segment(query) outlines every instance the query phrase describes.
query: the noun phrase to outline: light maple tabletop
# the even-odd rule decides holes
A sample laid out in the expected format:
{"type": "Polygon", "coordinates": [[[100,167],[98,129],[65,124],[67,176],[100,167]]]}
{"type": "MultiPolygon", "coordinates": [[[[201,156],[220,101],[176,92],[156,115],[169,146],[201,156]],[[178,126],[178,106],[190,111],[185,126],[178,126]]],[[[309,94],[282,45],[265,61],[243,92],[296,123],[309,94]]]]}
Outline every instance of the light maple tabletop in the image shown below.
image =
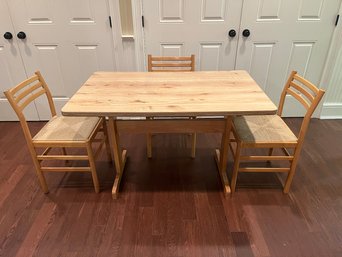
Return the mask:
{"type": "Polygon", "coordinates": [[[247,115],[270,114],[276,113],[277,108],[273,103],[246,71],[210,71],[206,72],[95,72],[66,104],[62,109],[63,115],[74,116],[109,116],[109,131],[111,135],[115,164],[117,173],[113,188],[113,198],[116,198],[126,158],[126,151],[121,151],[118,134],[124,132],[218,132],[222,133],[221,151],[217,151],[216,157],[225,194],[230,192],[229,182],[226,173],[227,154],[232,117],[236,115],[247,115]],[[138,117],[150,116],[157,117],[221,116],[225,118],[207,119],[198,119],[186,120],[182,119],[134,120],[119,120],[115,117],[138,117]]]}

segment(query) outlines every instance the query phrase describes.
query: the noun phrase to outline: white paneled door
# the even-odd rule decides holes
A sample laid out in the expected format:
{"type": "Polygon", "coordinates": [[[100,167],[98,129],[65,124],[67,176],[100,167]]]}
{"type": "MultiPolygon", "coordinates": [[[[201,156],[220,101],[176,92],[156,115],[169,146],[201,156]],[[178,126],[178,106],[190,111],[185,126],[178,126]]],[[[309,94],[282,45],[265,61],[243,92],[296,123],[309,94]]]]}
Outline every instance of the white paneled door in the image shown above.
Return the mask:
{"type": "MultiPolygon", "coordinates": [[[[94,71],[116,70],[114,58],[112,34],[109,22],[109,9],[107,0],[61,0],[57,1],[51,0],[7,0],[9,11],[13,24],[14,30],[13,41],[19,48],[26,75],[29,76],[39,69],[45,78],[52,92],[57,109],[60,109],[65,103],[76,91],[94,71]]],[[[47,101],[36,101],[39,118],[44,119],[48,118],[47,101]]],[[[9,83],[10,86],[15,84],[9,83]]]]}
{"type": "MultiPolygon", "coordinates": [[[[197,70],[219,70],[244,69],[250,72],[252,76],[277,105],[286,78],[292,69],[296,70],[302,75],[316,84],[319,84],[335,25],[335,20],[342,0],[216,0],[212,1],[206,0],[143,0],[143,13],[145,21],[144,35],[145,39],[145,52],[157,55],[183,55],[196,54],[197,70]],[[236,32],[236,37],[230,37],[229,32],[233,28],[236,32]]],[[[286,116],[301,116],[303,111],[290,97],[286,111],[286,116]]]]}

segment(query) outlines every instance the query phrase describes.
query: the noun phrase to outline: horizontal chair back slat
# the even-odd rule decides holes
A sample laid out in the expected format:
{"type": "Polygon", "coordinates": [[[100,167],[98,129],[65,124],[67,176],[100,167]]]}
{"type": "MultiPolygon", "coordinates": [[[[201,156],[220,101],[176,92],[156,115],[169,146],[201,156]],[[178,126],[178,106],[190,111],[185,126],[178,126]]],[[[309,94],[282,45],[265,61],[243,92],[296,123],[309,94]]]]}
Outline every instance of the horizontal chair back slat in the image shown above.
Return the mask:
{"type": "Polygon", "coordinates": [[[14,95],[19,91],[28,85],[34,82],[34,81],[38,81],[39,79],[40,78],[36,75],[33,76],[22,82],[13,88],[9,90],[8,91],[13,95],[14,95]]]}
{"type": "Polygon", "coordinates": [[[45,89],[42,89],[37,92],[33,94],[29,97],[22,103],[19,103],[18,106],[20,109],[20,110],[24,110],[26,106],[36,99],[37,98],[42,95],[46,93],[45,89]]]}
{"type": "Polygon", "coordinates": [[[310,103],[306,100],[299,94],[290,88],[287,89],[287,93],[288,93],[298,100],[306,109],[307,110],[309,109],[310,105],[310,103]]]}
{"type": "Polygon", "coordinates": [[[35,85],[31,86],[30,86],[16,96],[15,97],[15,101],[18,103],[24,98],[31,93],[36,90],[40,87],[42,87],[42,83],[40,82],[36,83],[35,85]]]}
{"type": "Polygon", "coordinates": [[[151,60],[154,61],[191,61],[191,56],[184,56],[186,57],[178,56],[151,56],[151,60]]]}
{"type": "Polygon", "coordinates": [[[296,74],[292,77],[296,80],[300,82],[311,90],[316,94],[319,92],[319,89],[313,84],[309,81],[305,79],[297,74],[296,74]]]}
{"type": "Polygon", "coordinates": [[[153,67],[190,67],[192,66],[191,63],[155,63],[154,62],[153,67]]]}
{"type": "Polygon", "coordinates": [[[314,99],[314,96],[304,88],[295,82],[293,81],[291,81],[290,84],[290,86],[294,88],[304,95],[305,95],[305,96],[311,103],[314,99]]]}
{"type": "Polygon", "coordinates": [[[194,71],[195,69],[195,57],[194,55],[188,56],[156,56],[148,55],[148,71],[151,72],[171,72],[194,71]]]}
{"type": "Polygon", "coordinates": [[[153,69],[152,72],[191,72],[191,71],[189,68],[188,70],[184,69],[153,69]]]}

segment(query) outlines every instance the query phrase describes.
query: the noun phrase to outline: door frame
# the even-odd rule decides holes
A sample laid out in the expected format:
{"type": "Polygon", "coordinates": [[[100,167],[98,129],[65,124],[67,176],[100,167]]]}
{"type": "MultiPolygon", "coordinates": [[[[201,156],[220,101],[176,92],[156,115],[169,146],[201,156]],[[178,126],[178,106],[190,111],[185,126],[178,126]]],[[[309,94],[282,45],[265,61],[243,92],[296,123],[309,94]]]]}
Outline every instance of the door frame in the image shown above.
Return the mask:
{"type": "Polygon", "coordinates": [[[123,58],[123,48],[121,43],[120,45],[121,39],[121,24],[120,15],[119,2],[114,0],[107,0],[108,11],[108,15],[110,16],[112,22],[111,23],[112,25],[111,32],[113,44],[113,57],[112,57],[115,65],[115,69],[118,71],[122,70],[121,69],[120,60],[124,59],[123,58]]]}
{"type": "Polygon", "coordinates": [[[135,49],[136,63],[137,71],[146,71],[146,61],[147,57],[145,51],[145,46],[144,29],[142,25],[143,9],[142,0],[130,0],[132,1],[132,5],[133,27],[134,31],[135,49]]]}
{"type": "MultiPolygon", "coordinates": [[[[328,91],[331,86],[331,80],[336,63],[339,51],[342,51],[342,21],[340,16],[339,24],[335,28],[332,36],[328,53],[325,63],[320,83],[320,88],[328,91]]],[[[317,118],[324,119],[342,119],[342,98],[340,103],[334,104],[330,104],[328,99],[325,97],[321,102],[317,108],[317,110],[313,116],[317,118]],[[329,114],[333,111],[333,115],[329,114]]],[[[341,1],[339,11],[336,13],[342,15],[342,0],[341,1]]]]}

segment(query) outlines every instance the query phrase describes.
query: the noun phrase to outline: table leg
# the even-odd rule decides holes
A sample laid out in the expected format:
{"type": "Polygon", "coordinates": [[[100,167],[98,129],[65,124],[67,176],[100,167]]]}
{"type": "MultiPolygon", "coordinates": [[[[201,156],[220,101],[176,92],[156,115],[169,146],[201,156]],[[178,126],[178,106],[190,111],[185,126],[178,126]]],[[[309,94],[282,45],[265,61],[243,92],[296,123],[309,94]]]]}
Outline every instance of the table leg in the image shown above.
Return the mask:
{"type": "Polygon", "coordinates": [[[113,199],[116,199],[118,195],[118,192],[126,161],[127,155],[126,156],[127,151],[125,150],[121,151],[121,149],[119,141],[119,137],[116,124],[116,120],[112,117],[109,117],[109,123],[108,130],[109,128],[109,133],[108,133],[111,139],[112,143],[112,151],[114,162],[115,162],[116,174],[112,190],[112,195],[113,199]]]}
{"type": "Polygon", "coordinates": [[[230,140],[230,135],[232,124],[232,117],[227,115],[226,119],[225,130],[222,136],[221,143],[221,148],[220,150],[216,149],[216,152],[215,157],[219,172],[222,184],[225,197],[226,197],[230,194],[231,190],[229,184],[229,182],[226,171],[227,169],[228,156],[228,152],[230,140]]]}

